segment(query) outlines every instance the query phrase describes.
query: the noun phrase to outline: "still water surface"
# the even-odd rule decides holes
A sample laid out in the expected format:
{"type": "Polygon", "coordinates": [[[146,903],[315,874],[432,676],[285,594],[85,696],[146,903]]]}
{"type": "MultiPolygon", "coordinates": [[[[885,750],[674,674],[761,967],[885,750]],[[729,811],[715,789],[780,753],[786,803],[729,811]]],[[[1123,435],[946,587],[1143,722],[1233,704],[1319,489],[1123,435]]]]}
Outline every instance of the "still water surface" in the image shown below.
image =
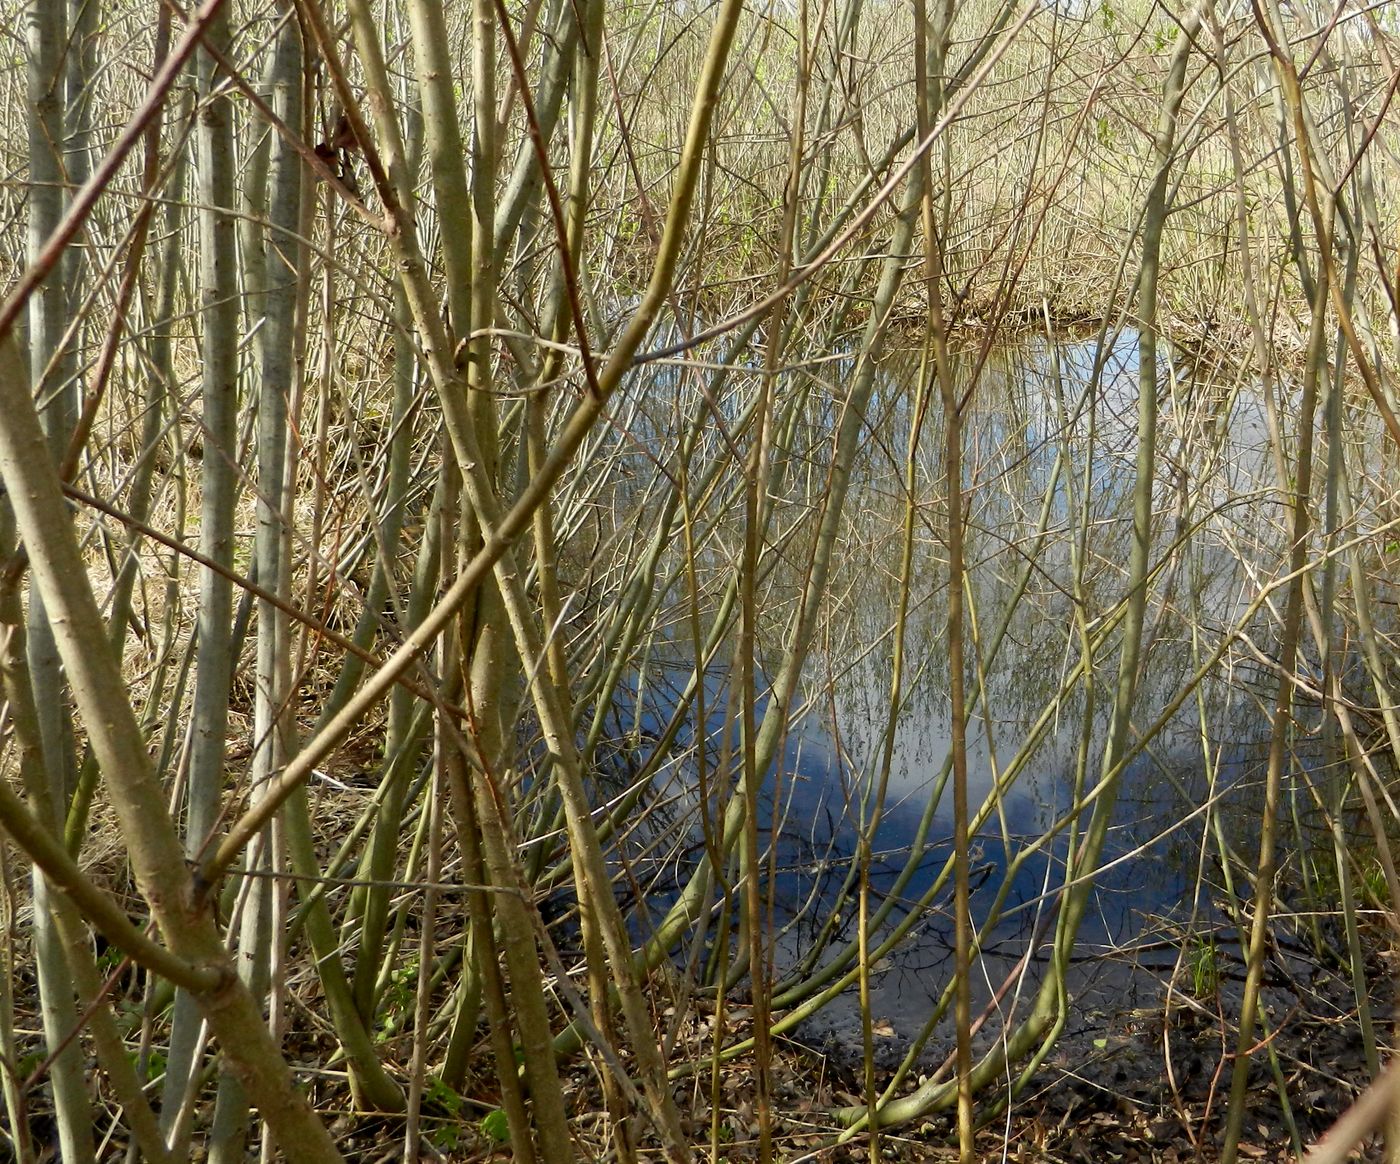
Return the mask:
{"type": "MultiPolygon", "coordinates": [[[[1095,651],[1091,685],[1070,682],[1084,641],[1110,623],[1125,590],[1137,441],[1137,344],[1129,333],[1104,346],[1090,339],[1024,341],[998,350],[984,365],[966,424],[970,628],[968,690],[985,689],[968,726],[970,801],[987,815],[973,845],[973,922],[982,927],[1000,894],[1000,918],[989,928],[975,975],[983,1001],[1031,946],[1029,982],[1041,971],[1073,835],[1075,790],[1096,783],[1117,671],[1117,637],[1108,632],[1095,651]]],[[[808,655],[801,698],[779,765],[767,777],[761,828],[775,843],[774,916],[782,930],[772,952],[779,981],[799,983],[854,940],[856,911],[848,890],[860,823],[871,819],[888,739],[884,804],[872,834],[871,910],[889,906],[871,945],[901,921],[913,921],[906,939],[877,965],[871,1006],[894,1048],[920,1028],[949,981],[952,965],[950,747],[939,448],[943,436],[931,419],[915,455],[915,537],[902,699],[891,714],[892,655],[915,362],[892,361],[871,403],[866,450],[854,472],[830,615],[808,655]]],[[[1160,423],[1155,487],[1154,574],[1146,614],[1149,647],[1133,714],[1138,733],[1181,704],[1124,772],[1104,861],[1079,938],[1073,982],[1082,1009],[1130,1007],[1143,980],[1155,985],[1176,960],[1186,925],[1208,932],[1226,920],[1216,907],[1221,857],[1205,808],[1218,808],[1224,842],[1248,858],[1257,848],[1257,806],[1272,685],[1265,660],[1275,634],[1268,612],[1249,614],[1260,587],[1281,574],[1285,513],[1277,489],[1266,402],[1248,383],[1210,384],[1165,361],[1159,372],[1160,423]],[[1234,644],[1244,629],[1258,651],[1233,645],[1197,689],[1187,680],[1222,642],[1234,644]]],[[[695,803],[695,748],[704,746],[711,772],[735,752],[726,670],[718,667],[705,681],[706,724],[656,784],[676,804],[695,803]]],[[[644,687],[618,703],[619,731],[653,735],[674,710],[687,669],[662,646],[647,664],[644,687]]],[[[803,1029],[814,1042],[851,1028],[857,1004],[851,990],[803,1029]]],[[[774,614],[764,662],[774,668],[791,599],[777,570],[765,597],[774,614]]],[[[663,875],[636,919],[642,931],[674,900],[663,875]]],[[[1302,743],[1294,758],[1296,794],[1307,779],[1324,780],[1314,749],[1302,743]]],[[[816,418],[810,440],[816,449],[830,418],[816,418]]],[[[673,860],[669,884],[677,886],[690,866],[673,860]]],[[[1320,717],[1306,705],[1297,714],[1304,730],[1320,717]]],[[[785,479],[797,494],[803,478],[794,470],[785,479]]]]}

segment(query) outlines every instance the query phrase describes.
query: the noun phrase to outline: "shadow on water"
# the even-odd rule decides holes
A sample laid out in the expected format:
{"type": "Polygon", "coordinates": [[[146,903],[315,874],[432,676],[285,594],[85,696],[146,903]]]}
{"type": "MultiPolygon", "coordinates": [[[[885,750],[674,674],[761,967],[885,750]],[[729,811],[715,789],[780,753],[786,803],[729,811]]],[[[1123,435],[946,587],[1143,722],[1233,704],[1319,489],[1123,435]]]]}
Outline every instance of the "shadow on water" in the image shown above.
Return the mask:
{"type": "MultiPolygon", "coordinates": [[[[986,930],[974,973],[974,1008],[981,1008],[1023,960],[1028,974],[1000,1003],[1003,1020],[1024,1013],[1047,964],[1068,853],[1089,816],[1073,807],[1097,783],[1118,664],[1118,638],[1103,631],[1125,589],[1136,443],[1137,347],[1130,333],[1099,358],[1094,341],[1026,342],[1000,351],[987,367],[967,427],[972,690],[982,690],[968,727],[970,801],[983,815],[972,848],[974,924],[986,930]],[[1091,684],[1073,682],[1083,642],[1095,638],[1091,684]]],[[[1260,582],[1281,574],[1281,515],[1262,399],[1248,389],[1193,383],[1184,368],[1162,369],[1155,573],[1147,609],[1148,652],[1134,707],[1134,731],[1158,728],[1123,772],[1108,842],[1067,976],[1079,1012],[1122,1011],[1156,995],[1195,931],[1213,935],[1210,950],[1226,962],[1238,945],[1218,905],[1225,862],[1253,860],[1267,735],[1271,622],[1249,611],[1260,582]],[[1244,629],[1264,659],[1230,647],[1214,669],[1202,662],[1244,629]],[[1224,851],[1206,824],[1219,811],[1224,851]]],[[[904,692],[893,716],[889,690],[913,367],[895,361],[873,400],[866,453],[854,468],[846,540],[832,582],[834,613],[811,649],[780,761],[764,778],[759,833],[772,844],[773,962],[780,1000],[840,960],[857,939],[853,870],[861,821],[871,821],[888,741],[882,812],[871,830],[870,911],[881,919],[871,948],[902,926],[908,930],[874,967],[871,1007],[891,1055],[924,1026],[952,978],[950,723],[937,424],[914,453],[918,490],[904,692]]],[[[637,851],[700,806],[696,753],[703,747],[709,787],[732,791],[737,737],[726,667],[705,675],[703,731],[692,714],[653,787],[665,821],[642,831],[637,851]]],[[[618,737],[654,738],[675,713],[690,672],[682,648],[661,644],[613,707],[618,737]]],[[[655,858],[632,920],[640,938],[671,906],[704,847],[697,824],[684,851],[655,858]]],[[[800,1028],[809,1041],[851,1043],[859,1012],[849,988],[800,1028]]],[[[775,570],[765,599],[783,610],[797,584],[775,570]]],[[[1327,777],[1300,744],[1292,759],[1301,779],[1327,777]]],[[[765,642],[779,643],[785,623],[775,616],[765,642]]],[[[776,667],[776,646],[759,661],[776,667]]]]}

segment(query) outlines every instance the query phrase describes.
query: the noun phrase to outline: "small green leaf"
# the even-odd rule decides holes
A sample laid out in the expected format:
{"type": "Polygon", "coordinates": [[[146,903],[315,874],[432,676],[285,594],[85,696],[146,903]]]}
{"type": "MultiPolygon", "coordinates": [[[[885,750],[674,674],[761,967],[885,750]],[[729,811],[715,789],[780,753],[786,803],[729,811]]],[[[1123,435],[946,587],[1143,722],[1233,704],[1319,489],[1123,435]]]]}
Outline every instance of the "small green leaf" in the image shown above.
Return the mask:
{"type": "Polygon", "coordinates": [[[452,1151],[459,1147],[460,1139],[459,1129],[456,1125],[445,1124],[431,1133],[429,1137],[436,1147],[443,1150],[452,1151]]]}
{"type": "Polygon", "coordinates": [[[479,1124],[481,1132],[495,1143],[503,1143],[509,1140],[509,1126],[507,1117],[503,1109],[495,1109],[482,1118],[479,1124]]]}
{"type": "Polygon", "coordinates": [[[461,1098],[437,1076],[430,1076],[426,1090],[426,1097],[428,1101],[451,1115],[455,1116],[459,1114],[461,1105],[461,1098]]]}
{"type": "Polygon", "coordinates": [[[1098,1038],[1093,1041],[1093,1044],[1096,1049],[1102,1050],[1106,1049],[1107,1043],[1107,1038],[1098,1038]]]}

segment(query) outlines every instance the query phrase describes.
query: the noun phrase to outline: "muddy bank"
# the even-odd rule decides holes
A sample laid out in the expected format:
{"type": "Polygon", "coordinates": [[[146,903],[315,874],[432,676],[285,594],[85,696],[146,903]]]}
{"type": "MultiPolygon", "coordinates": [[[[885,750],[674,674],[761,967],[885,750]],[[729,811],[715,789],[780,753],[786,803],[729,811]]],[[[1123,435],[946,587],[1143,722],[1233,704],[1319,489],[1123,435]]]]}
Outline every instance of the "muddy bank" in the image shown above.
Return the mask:
{"type": "MultiPolygon", "coordinates": [[[[1244,968],[1236,953],[1223,943],[1212,955],[1212,967],[1163,965],[1152,950],[1107,955],[1078,964],[1079,985],[1065,1032],[1033,1080],[1010,1104],[988,1116],[986,1150],[1025,1160],[1142,1161],[1213,1160],[1217,1155],[1229,1094],[1244,968]]],[[[1258,1032],[1250,1069],[1248,1111],[1241,1147],[1241,1159],[1287,1159],[1320,1137],[1370,1080],[1350,966],[1339,953],[1339,936],[1325,931],[1321,952],[1294,940],[1271,951],[1263,998],[1266,1032],[1258,1032]]],[[[836,1101],[856,1100],[861,1060],[860,1026],[827,1017],[805,1027],[810,1052],[831,1075],[836,1101]]],[[[1366,976],[1370,1010],[1383,1059],[1392,1040],[1395,998],[1390,974],[1389,933],[1375,928],[1367,934],[1366,976]]],[[[943,1113],[890,1138],[894,1158],[935,1159],[956,1138],[950,1114],[943,1113]]],[[[876,1064],[883,1083],[908,1051],[908,1039],[878,1023],[876,1064]]],[[[930,1071],[950,1050],[946,1042],[931,1045],[918,1059],[930,1071]]],[[[1379,1146],[1371,1145],[1363,1158],[1380,1158],[1379,1146]]]]}

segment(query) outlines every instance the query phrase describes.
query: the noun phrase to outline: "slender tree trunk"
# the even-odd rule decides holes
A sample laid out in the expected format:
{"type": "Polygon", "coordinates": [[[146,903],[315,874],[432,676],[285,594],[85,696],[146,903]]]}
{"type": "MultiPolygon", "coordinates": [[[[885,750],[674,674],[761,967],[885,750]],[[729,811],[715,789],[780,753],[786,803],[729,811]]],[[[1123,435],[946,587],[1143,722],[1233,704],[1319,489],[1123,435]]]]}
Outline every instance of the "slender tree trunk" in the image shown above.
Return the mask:
{"type": "MultiPolygon", "coordinates": [[[[226,78],[208,50],[197,55],[196,191],[199,207],[199,278],[201,345],[202,454],[200,460],[200,551],[227,570],[233,567],[234,510],[239,484],[237,441],[240,286],[237,254],[233,101],[218,89],[226,78]]],[[[200,855],[213,829],[223,793],[232,656],[232,586],[226,574],[214,569],[201,570],[196,664],[186,796],[185,845],[191,859],[200,855]]],[[[193,999],[183,993],[177,994],[167,1066],[162,1117],[166,1129],[175,1126],[192,1074],[201,1068],[194,1059],[201,1021],[193,999]]],[[[207,43],[226,55],[232,49],[229,16],[225,9],[206,32],[207,43]]]]}
{"type": "MultiPolygon", "coordinates": [[[[29,259],[34,263],[60,220],[65,202],[64,144],[66,4],[34,0],[25,13],[29,100],[29,259]]],[[[78,1028],[72,975],[56,925],[50,885],[36,867],[32,881],[34,900],[33,940],[39,979],[42,1022],[49,1047],[58,1052],[50,1071],[62,1156],[78,1164],[93,1159],[91,1105],[84,1078],[82,1045],[77,1039],[63,1046],[78,1028]]],[[[31,591],[27,631],[28,681],[32,686],[40,753],[31,757],[29,793],[44,823],[60,830],[76,777],[70,701],[55,640],[41,592],[31,591]]],[[[63,455],[76,418],[71,377],[73,366],[64,338],[71,301],[65,282],[65,264],[58,264],[29,301],[30,376],[36,390],[51,454],[56,460],[63,455]]]]}
{"type": "MultiPolygon", "coordinates": [[[[295,389],[301,343],[295,327],[303,319],[307,282],[305,250],[297,236],[302,226],[302,161],[280,135],[273,140],[265,203],[266,228],[258,228],[262,253],[262,319],[257,335],[257,487],[255,559],[258,582],[285,603],[290,599],[289,524],[294,482],[288,480],[289,404],[295,389]]],[[[259,598],[257,610],[252,797],[296,748],[291,713],[290,628],[285,608],[259,598]]],[[[271,927],[272,881],[254,877],[243,896],[238,962],[239,972],[256,999],[268,991],[274,937],[271,927]]],[[[269,79],[272,109],[284,123],[305,133],[302,105],[303,59],[299,25],[289,7],[276,41],[269,79]]],[[[243,1159],[248,1102],[235,1076],[221,1078],[211,1138],[210,1164],[235,1164],[243,1159]]],[[[272,842],[278,831],[274,824],[248,852],[249,869],[273,872],[272,842]]]]}

